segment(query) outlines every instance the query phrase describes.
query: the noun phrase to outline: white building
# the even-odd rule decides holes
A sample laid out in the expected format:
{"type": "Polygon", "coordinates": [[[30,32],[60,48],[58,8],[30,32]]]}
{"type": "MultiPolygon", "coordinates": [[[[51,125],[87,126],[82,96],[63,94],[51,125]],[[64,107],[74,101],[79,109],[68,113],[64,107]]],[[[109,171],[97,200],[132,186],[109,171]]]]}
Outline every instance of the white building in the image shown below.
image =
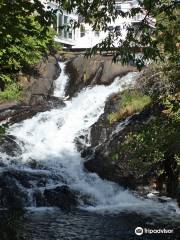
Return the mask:
{"type": "MultiPolygon", "coordinates": [[[[126,34],[126,29],[127,25],[131,24],[135,24],[143,19],[146,13],[140,13],[132,18],[123,18],[120,16],[114,21],[109,24],[106,32],[102,31],[98,32],[99,31],[93,31],[90,25],[82,23],[80,28],[73,29],[73,27],[69,27],[74,24],[72,23],[78,21],[79,16],[75,12],[71,13],[67,13],[66,11],[57,11],[53,27],[57,31],[57,35],[55,41],[59,42],[65,46],[65,47],[69,47],[75,49],[84,49],[91,48],[100,42],[108,36],[109,32],[116,30],[116,34],[121,38],[125,38],[126,34]]],[[[115,6],[117,10],[119,9],[122,11],[126,12],[133,8],[138,7],[137,0],[131,0],[127,1],[123,0],[116,0],[116,4],[115,6]]],[[[51,2],[47,0],[42,0],[42,2],[45,6],[45,8],[51,7],[53,9],[57,9],[58,7],[56,2],[51,2]]],[[[154,20],[149,18],[149,24],[154,24],[154,20]]]]}
{"type": "MultiPolygon", "coordinates": [[[[124,18],[120,16],[116,18],[116,20],[108,24],[108,28],[106,32],[100,31],[101,32],[93,31],[92,32],[92,27],[87,24],[82,24],[83,26],[84,31],[82,32],[81,33],[80,37],[77,42],[72,48],[77,49],[82,49],[91,48],[102,41],[104,39],[108,36],[109,32],[116,32],[117,40],[117,41],[114,42],[114,46],[118,46],[118,41],[119,38],[124,39],[127,33],[127,27],[134,24],[134,25],[138,23],[144,19],[146,13],[145,12],[143,13],[139,13],[132,18],[124,18]]],[[[118,11],[118,9],[124,12],[128,12],[130,9],[134,8],[139,7],[137,0],[132,0],[126,1],[120,0],[116,0],[116,4],[115,6],[118,11]]],[[[148,18],[148,24],[153,26],[155,22],[154,21],[153,19],[148,18]]]]}
{"type": "Polygon", "coordinates": [[[71,46],[75,45],[76,42],[80,35],[80,31],[79,29],[73,30],[73,28],[69,26],[74,24],[72,23],[78,21],[78,16],[77,14],[73,12],[71,13],[67,13],[66,11],[62,11],[58,10],[58,5],[55,1],[41,0],[41,1],[44,5],[46,10],[47,10],[50,8],[53,10],[57,10],[56,14],[54,18],[54,23],[52,26],[55,30],[57,32],[57,36],[55,37],[55,41],[58,42],[59,42],[65,46],[71,46]]]}

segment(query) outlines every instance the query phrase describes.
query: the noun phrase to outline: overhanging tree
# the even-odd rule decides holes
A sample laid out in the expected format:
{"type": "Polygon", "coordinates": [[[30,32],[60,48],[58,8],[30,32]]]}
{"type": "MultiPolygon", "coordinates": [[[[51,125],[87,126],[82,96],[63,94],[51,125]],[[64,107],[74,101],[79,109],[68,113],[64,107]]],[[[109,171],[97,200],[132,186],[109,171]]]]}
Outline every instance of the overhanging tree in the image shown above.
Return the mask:
{"type": "Polygon", "coordinates": [[[43,55],[48,53],[54,43],[53,40],[54,33],[52,31],[49,27],[51,20],[51,16],[50,12],[44,10],[44,7],[39,0],[34,0],[33,4],[30,1],[20,0],[0,0],[0,87],[2,91],[6,83],[14,81],[15,77],[13,74],[15,74],[21,70],[25,69],[28,65],[37,63],[43,55]]]}
{"type": "MultiPolygon", "coordinates": [[[[114,56],[113,60],[115,61],[118,59],[123,63],[127,63],[132,60],[138,68],[142,68],[147,60],[155,60],[160,59],[162,60],[168,57],[175,61],[179,56],[179,47],[180,37],[179,33],[180,25],[180,10],[179,1],[175,0],[139,0],[139,7],[133,8],[127,13],[115,8],[115,0],[91,0],[93,1],[85,0],[56,0],[59,5],[60,9],[64,9],[70,12],[74,10],[83,17],[84,22],[90,24],[93,30],[99,29],[97,30],[107,31],[109,22],[113,21],[119,16],[124,18],[128,17],[132,17],[139,13],[145,13],[143,19],[135,26],[129,25],[127,28],[127,35],[125,39],[118,38],[118,46],[114,47],[114,41],[117,40],[116,35],[116,31],[108,35],[108,37],[102,42],[89,51],[89,55],[96,53],[98,51],[106,51],[111,50],[114,56]],[[153,29],[149,22],[149,18],[155,18],[156,22],[153,29]],[[140,49],[143,55],[137,59],[136,54],[140,49]]],[[[76,27],[80,25],[80,23],[76,23],[76,27]]]]}
{"type": "MultiPolygon", "coordinates": [[[[179,58],[179,43],[180,39],[179,32],[180,26],[179,1],[175,0],[139,0],[139,7],[131,9],[128,13],[115,8],[115,0],[54,0],[59,4],[59,8],[70,12],[74,10],[82,17],[84,22],[90,24],[94,30],[107,31],[108,24],[119,16],[124,18],[128,17],[132,17],[141,12],[145,12],[144,19],[135,26],[131,25],[127,27],[127,35],[125,39],[118,38],[119,43],[118,47],[114,47],[114,40],[116,40],[116,32],[111,32],[105,40],[86,53],[90,55],[99,51],[112,51],[114,61],[119,60],[124,63],[134,62],[138,68],[142,68],[146,60],[169,59],[173,62],[177,62],[179,58]],[[149,16],[156,19],[155,28],[152,29],[148,22],[149,16]],[[142,54],[138,59],[136,56],[137,50],[141,50],[142,54]]],[[[51,23],[53,14],[52,10],[45,11],[43,6],[39,0],[35,0],[32,2],[24,0],[0,0],[0,81],[8,81],[8,73],[18,71],[25,66],[37,62],[44,53],[47,53],[48,49],[52,46],[53,38],[49,31],[49,27],[51,23]]],[[[79,27],[81,22],[76,22],[73,27],[79,27]]]]}

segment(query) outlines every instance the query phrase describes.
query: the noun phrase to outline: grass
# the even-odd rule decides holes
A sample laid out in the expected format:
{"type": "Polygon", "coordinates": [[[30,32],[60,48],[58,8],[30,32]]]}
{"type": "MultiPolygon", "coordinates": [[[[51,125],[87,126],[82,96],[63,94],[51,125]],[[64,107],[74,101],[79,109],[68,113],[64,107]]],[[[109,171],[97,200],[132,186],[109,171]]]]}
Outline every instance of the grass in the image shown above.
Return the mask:
{"type": "Polygon", "coordinates": [[[108,119],[110,123],[111,124],[112,124],[134,114],[135,113],[142,111],[145,107],[151,103],[151,99],[149,96],[145,95],[143,95],[140,91],[136,90],[126,90],[122,93],[121,97],[119,109],[117,112],[112,112],[114,113],[109,114],[108,119]]]}
{"type": "Polygon", "coordinates": [[[4,91],[0,91],[0,104],[7,101],[16,100],[20,99],[21,91],[20,87],[17,83],[13,83],[8,85],[7,86],[4,91]]]}

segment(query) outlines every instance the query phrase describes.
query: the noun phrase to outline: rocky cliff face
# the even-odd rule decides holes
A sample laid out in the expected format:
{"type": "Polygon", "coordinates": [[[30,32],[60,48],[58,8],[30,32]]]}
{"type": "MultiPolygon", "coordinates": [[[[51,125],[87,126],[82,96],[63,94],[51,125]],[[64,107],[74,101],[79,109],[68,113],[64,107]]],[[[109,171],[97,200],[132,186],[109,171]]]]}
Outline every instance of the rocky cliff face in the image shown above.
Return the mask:
{"type": "MultiPolygon", "coordinates": [[[[179,199],[178,179],[175,180],[176,174],[174,171],[174,178],[169,177],[167,171],[163,178],[158,174],[166,167],[167,161],[154,163],[149,159],[149,170],[142,172],[141,167],[137,168],[136,162],[134,164],[136,167],[132,167],[132,161],[133,161],[137,161],[131,158],[131,153],[127,151],[123,152],[123,143],[129,133],[137,133],[147,125],[152,119],[156,119],[162,110],[160,105],[150,105],[140,112],[116,122],[110,124],[109,118],[109,114],[116,111],[120,108],[121,98],[119,94],[115,94],[109,98],[106,104],[104,112],[96,123],[90,128],[90,137],[91,147],[84,147],[78,141],[77,146],[78,146],[82,156],[86,159],[84,166],[88,171],[97,173],[101,178],[116,182],[125,187],[136,190],[140,193],[147,194],[152,191],[159,191],[160,194],[168,194],[179,199]],[[168,184],[171,184],[171,189],[176,189],[173,193],[168,191],[168,184]]],[[[170,167],[170,159],[169,162],[169,169],[170,167]]]]}
{"type": "Polygon", "coordinates": [[[84,87],[91,85],[92,86],[98,84],[109,85],[113,81],[116,76],[123,76],[127,74],[128,72],[135,71],[135,68],[131,66],[122,66],[121,64],[117,63],[112,63],[112,57],[108,56],[105,56],[97,55],[90,58],[87,58],[83,55],[79,55],[68,62],[66,67],[66,71],[69,76],[70,80],[68,85],[67,88],[67,93],[71,96],[79,91],[84,87]]]}
{"type": "Polygon", "coordinates": [[[56,80],[60,73],[60,67],[59,67],[57,59],[53,56],[48,56],[48,58],[46,59],[42,59],[42,61],[36,65],[31,67],[28,69],[26,74],[23,74],[19,76],[19,80],[24,90],[23,89],[22,99],[23,103],[30,105],[35,105],[42,102],[44,100],[41,96],[46,96],[51,94],[53,89],[53,81],[56,80]]]}
{"type": "MultiPolygon", "coordinates": [[[[129,167],[128,160],[128,154],[122,158],[117,154],[121,148],[121,144],[124,140],[127,134],[132,131],[136,132],[151,118],[157,114],[158,109],[154,108],[149,108],[144,110],[140,113],[134,115],[130,117],[126,118],[119,122],[116,122],[112,124],[109,122],[108,115],[113,112],[117,111],[119,107],[120,95],[114,95],[109,98],[106,104],[104,113],[103,113],[96,124],[92,125],[90,132],[90,140],[92,145],[81,152],[82,156],[86,158],[85,167],[88,171],[95,172],[102,178],[116,182],[122,185],[136,190],[138,186],[144,185],[148,185],[153,179],[153,174],[154,173],[150,173],[152,176],[144,175],[139,175],[138,171],[133,170],[129,167]]],[[[82,148],[78,145],[81,150],[82,148]]]]}
{"type": "Polygon", "coordinates": [[[28,72],[19,75],[19,81],[23,89],[21,101],[17,101],[3,104],[0,107],[0,121],[8,120],[13,123],[21,121],[25,119],[33,116],[39,112],[46,111],[54,107],[59,106],[64,104],[61,100],[55,97],[51,96],[53,89],[53,84],[54,80],[56,80],[60,73],[60,68],[56,56],[48,56],[48,58],[44,59],[36,65],[29,67],[28,72]]]}

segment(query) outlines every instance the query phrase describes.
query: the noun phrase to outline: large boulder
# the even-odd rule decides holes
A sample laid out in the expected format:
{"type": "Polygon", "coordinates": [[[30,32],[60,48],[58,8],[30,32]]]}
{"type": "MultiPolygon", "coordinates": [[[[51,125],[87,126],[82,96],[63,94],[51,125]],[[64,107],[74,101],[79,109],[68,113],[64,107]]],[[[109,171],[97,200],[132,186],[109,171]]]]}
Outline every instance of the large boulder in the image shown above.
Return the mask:
{"type": "MultiPolygon", "coordinates": [[[[49,172],[42,170],[36,170],[32,171],[20,170],[6,167],[2,167],[0,170],[0,207],[4,208],[13,209],[23,209],[24,207],[37,206],[45,206],[47,205],[45,197],[41,189],[45,188],[48,183],[53,179],[55,181],[54,177],[49,175],[49,172]]],[[[56,180],[59,181],[59,179],[56,180]]]]}
{"type": "MultiPolygon", "coordinates": [[[[44,59],[36,65],[35,65],[28,69],[26,73],[21,75],[19,78],[19,80],[21,84],[24,88],[23,95],[23,102],[27,104],[31,104],[32,96],[35,95],[48,95],[52,93],[53,87],[53,83],[58,77],[61,71],[58,63],[56,58],[53,56],[48,56],[48,57],[44,59]]],[[[36,103],[35,98],[33,104],[33,105],[37,105],[35,104],[40,102],[38,98],[36,103]]]]}
{"type": "Polygon", "coordinates": [[[154,177],[153,171],[148,174],[140,175],[139,172],[129,167],[129,162],[130,160],[128,152],[122,157],[119,153],[121,152],[121,144],[124,140],[127,134],[131,132],[135,132],[142,128],[144,124],[146,124],[152,116],[155,116],[159,110],[155,107],[146,108],[142,112],[116,122],[110,123],[108,116],[110,113],[115,112],[120,108],[120,95],[116,94],[108,99],[106,103],[105,110],[96,123],[91,126],[90,133],[90,138],[91,146],[86,148],[81,144],[81,140],[77,142],[78,149],[81,151],[81,155],[86,159],[84,165],[88,171],[97,173],[101,178],[116,182],[125,187],[135,189],[142,185],[147,185],[153,181],[154,177]]]}
{"type": "Polygon", "coordinates": [[[69,209],[76,206],[77,204],[77,200],[75,194],[71,191],[69,187],[65,185],[57,187],[54,189],[47,189],[44,191],[44,195],[49,206],[55,206],[59,207],[63,209],[69,209]]]}
{"type": "Polygon", "coordinates": [[[123,76],[127,74],[129,72],[137,70],[134,67],[130,66],[123,66],[119,63],[113,63],[112,61],[112,57],[108,56],[106,56],[96,55],[90,58],[87,58],[83,55],[78,55],[80,56],[74,58],[67,63],[66,67],[66,71],[69,76],[70,80],[68,85],[67,88],[67,94],[71,96],[78,92],[79,91],[84,87],[88,86],[89,85],[94,85],[98,84],[109,85],[113,81],[116,76],[123,76]]]}
{"type": "Polygon", "coordinates": [[[175,170],[176,163],[171,155],[164,155],[165,157],[160,161],[153,161],[150,156],[144,157],[142,161],[139,161],[138,157],[130,151],[126,144],[127,136],[136,135],[149,126],[153,121],[158,119],[163,109],[161,105],[155,103],[147,106],[142,110],[140,112],[130,116],[122,118],[113,122],[110,121],[109,114],[116,112],[121,108],[121,100],[120,96],[115,94],[108,99],[105,108],[105,112],[100,117],[96,123],[91,126],[90,133],[90,138],[91,146],[89,147],[83,146],[83,141],[77,141],[78,148],[81,152],[81,156],[85,158],[84,166],[87,170],[98,174],[101,178],[116,182],[125,187],[136,190],[140,193],[145,194],[153,190],[158,190],[160,194],[164,194],[175,198],[179,201],[180,197],[179,196],[178,180],[177,171],[175,170]]]}
{"type": "Polygon", "coordinates": [[[19,73],[19,82],[23,89],[21,99],[21,101],[16,101],[5,103],[0,105],[0,122],[7,120],[12,123],[19,122],[25,119],[31,118],[32,117],[39,112],[47,111],[53,108],[64,106],[63,100],[58,98],[51,95],[53,90],[54,80],[56,80],[60,73],[60,69],[57,58],[54,56],[49,56],[43,59],[37,64],[28,68],[25,73],[19,73]]]}
{"type": "Polygon", "coordinates": [[[21,149],[17,142],[16,143],[16,138],[14,136],[10,135],[7,135],[0,138],[0,152],[5,153],[10,156],[14,157],[20,155],[21,153],[21,149]]]}
{"type": "Polygon", "coordinates": [[[16,209],[21,209],[27,206],[28,198],[27,199],[27,194],[19,183],[16,178],[15,178],[7,173],[1,173],[0,176],[0,206],[1,208],[16,209]]]}
{"type": "Polygon", "coordinates": [[[32,117],[38,113],[41,112],[43,112],[51,110],[53,108],[60,108],[65,106],[65,104],[63,100],[59,98],[50,95],[40,94],[34,94],[33,96],[32,94],[30,101],[30,105],[21,105],[20,107],[13,110],[9,111],[7,115],[8,117],[8,121],[11,123],[16,123],[32,117]]]}

